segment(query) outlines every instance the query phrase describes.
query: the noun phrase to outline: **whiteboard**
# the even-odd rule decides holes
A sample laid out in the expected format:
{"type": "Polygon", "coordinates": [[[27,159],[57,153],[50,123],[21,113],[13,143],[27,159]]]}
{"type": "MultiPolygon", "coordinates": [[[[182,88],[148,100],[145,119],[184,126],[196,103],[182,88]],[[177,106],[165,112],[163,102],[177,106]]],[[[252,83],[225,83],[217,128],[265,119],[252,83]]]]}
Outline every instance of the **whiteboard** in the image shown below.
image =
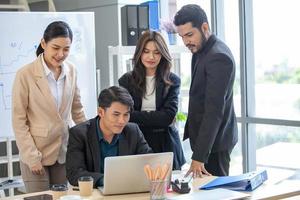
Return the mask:
{"type": "Polygon", "coordinates": [[[48,24],[54,21],[61,20],[67,22],[70,26],[73,32],[73,40],[70,53],[67,60],[75,65],[78,75],[77,83],[80,90],[82,102],[87,119],[94,117],[96,114],[97,105],[96,84],[96,72],[95,49],[95,36],[94,13],[90,12],[79,12],[81,13],[70,12],[0,12],[0,100],[0,137],[13,137],[11,107],[12,87],[16,72],[20,68],[26,64],[32,62],[36,57],[35,52],[38,45],[48,24]]]}

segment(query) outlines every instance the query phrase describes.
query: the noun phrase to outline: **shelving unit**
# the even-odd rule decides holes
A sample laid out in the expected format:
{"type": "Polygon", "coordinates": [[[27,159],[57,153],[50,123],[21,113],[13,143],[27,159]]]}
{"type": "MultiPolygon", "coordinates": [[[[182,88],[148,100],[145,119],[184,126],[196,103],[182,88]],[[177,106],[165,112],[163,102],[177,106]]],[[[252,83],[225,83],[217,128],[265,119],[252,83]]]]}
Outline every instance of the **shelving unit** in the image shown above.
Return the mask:
{"type": "MultiPolygon", "coordinates": [[[[135,46],[110,46],[108,47],[109,75],[109,81],[110,85],[117,85],[117,81],[119,77],[120,77],[126,72],[130,70],[130,66],[131,64],[130,59],[131,59],[133,55],[135,50],[135,46]],[[117,56],[116,65],[114,65],[114,57],[117,56]]],[[[170,44],[169,49],[169,50],[173,58],[173,63],[174,67],[173,71],[177,74],[180,74],[180,56],[183,52],[184,53],[190,54],[190,52],[185,46],[171,45],[170,44]]]]}
{"type": "MultiPolygon", "coordinates": [[[[0,178],[0,182],[2,182],[9,179],[12,180],[17,180],[20,184],[15,185],[12,187],[10,187],[7,189],[10,197],[11,196],[14,195],[14,188],[22,187],[23,185],[23,183],[20,175],[14,175],[13,168],[13,163],[18,162],[19,162],[19,156],[18,154],[16,155],[13,154],[12,149],[13,145],[12,144],[15,140],[15,138],[13,137],[9,137],[3,138],[3,136],[0,140],[1,143],[4,142],[6,143],[6,156],[1,156],[0,159],[0,164],[7,164],[7,174],[8,176],[4,178],[0,178]]],[[[5,195],[4,191],[0,189],[0,197],[2,197],[5,195]]]]}

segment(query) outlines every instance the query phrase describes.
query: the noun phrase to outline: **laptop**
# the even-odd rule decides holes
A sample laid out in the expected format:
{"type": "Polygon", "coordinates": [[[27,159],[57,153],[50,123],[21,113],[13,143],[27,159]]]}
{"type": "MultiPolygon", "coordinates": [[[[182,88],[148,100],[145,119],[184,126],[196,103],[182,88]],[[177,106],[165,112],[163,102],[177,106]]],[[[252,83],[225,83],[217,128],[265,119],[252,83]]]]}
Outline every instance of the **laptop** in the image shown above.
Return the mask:
{"type": "MultiPolygon", "coordinates": [[[[170,164],[170,168],[172,169],[173,157],[173,152],[167,152],[165,153],[141,154],[136,155],[122,156],[110,157],[106,157],[104,163],[104,186],[98,188],[104,196],[105,195],[120,194],[133,193],[148,192],[150,188],[149,187],[149,181],[146,176],[144,172],[144,167],[147,163],[152,167],[156,167],[157,165],[170,164]]],[[[171,177],[172,170],[169,170],[168,179],[169,181],[171,177]]]]}

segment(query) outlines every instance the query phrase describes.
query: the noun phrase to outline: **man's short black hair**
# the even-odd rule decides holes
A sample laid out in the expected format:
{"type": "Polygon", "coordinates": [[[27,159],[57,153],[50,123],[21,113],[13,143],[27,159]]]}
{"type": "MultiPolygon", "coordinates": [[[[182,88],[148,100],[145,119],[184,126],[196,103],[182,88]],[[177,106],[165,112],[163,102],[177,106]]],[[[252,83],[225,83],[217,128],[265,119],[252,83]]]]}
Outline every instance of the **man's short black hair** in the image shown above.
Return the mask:
{"type": "Polygon", "coordinates": [[[110,87],[101,91],[98,98],[98,106],[105,109],[105,108],[109,108],[113,102],[118,102],[125,105],[129,106],[130,110],[131,111],[132,111],[134,103],[134,102],[131,96],[127,90],[125,88],[116,86],[111,86],[113,87],[110,87]]]}
{"type": "Polygon", "coordinates": [[[207,16],[205,12],[199,5],[193,4],[189,4],[184,6],[176,13],[176,14],[174,18],[174,23],[176,26],[183,25],[187,23],[191,22],[193,27],[195,27],[199,29],[202,25],[204,22],[208,23],[207,16]]]}

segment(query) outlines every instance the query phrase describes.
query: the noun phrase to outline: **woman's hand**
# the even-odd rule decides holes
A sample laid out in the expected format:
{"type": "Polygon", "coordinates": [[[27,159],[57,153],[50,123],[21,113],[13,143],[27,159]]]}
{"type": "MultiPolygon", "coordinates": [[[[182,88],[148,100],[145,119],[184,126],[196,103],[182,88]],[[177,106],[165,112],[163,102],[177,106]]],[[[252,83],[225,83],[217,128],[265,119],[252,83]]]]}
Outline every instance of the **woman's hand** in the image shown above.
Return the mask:
{"type": "Polygon", "coordinates": [[[31,170],[34,175],[44,175],[45,174],[45,170],[40,161],[39,163],[38,163],[35,165],[31,167],[31,170]]]}

